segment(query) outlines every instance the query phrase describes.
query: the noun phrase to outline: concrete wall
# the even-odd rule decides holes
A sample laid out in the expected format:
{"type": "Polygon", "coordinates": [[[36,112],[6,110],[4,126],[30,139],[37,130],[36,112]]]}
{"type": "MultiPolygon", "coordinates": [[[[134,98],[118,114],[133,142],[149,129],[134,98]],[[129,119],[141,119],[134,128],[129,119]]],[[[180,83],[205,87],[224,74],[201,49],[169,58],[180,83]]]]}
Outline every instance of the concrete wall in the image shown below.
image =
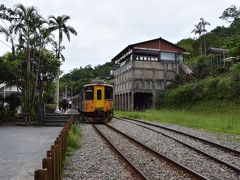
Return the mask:
{"type": "Polygon", "coordinates": [[[151,97],[152,107],[154,107],[156,98],[159,92],[165,89],[166,85],[172,82],[175,78],[177,71],[177,65],[175,61],[132,61],[125,64],[121,67],[114,71],[114,81],[115,107],[120,110],[134,110],[134,94],[139,93],[145,93],[152,95],[146,97],[151,97]]]}

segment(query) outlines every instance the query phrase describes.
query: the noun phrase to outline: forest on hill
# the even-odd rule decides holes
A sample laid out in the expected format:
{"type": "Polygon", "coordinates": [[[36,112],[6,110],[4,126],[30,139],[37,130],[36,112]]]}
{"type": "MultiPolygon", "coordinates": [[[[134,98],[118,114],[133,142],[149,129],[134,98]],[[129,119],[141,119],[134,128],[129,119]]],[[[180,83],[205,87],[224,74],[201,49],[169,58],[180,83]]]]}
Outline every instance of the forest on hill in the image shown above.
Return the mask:
{"type": "Polygon", "coordinates": [[[66,87],[68,87],[68,94],[70,95],[69,89],[73,91],[71,93],[74,95],[80,92],[83,86],[84,85],[91,82],[92,80],[97,79],[101,79],[107,81],[110,75],[110,71],[113,70],[114,66],[115,65],[111,62],[107,62],[104,64],[93,67],[90,65],[84,66],[86,67],[81,67],[78,69],[74,69],[69,73],[63,75],[60,79],[60,91],[65,92],[66,87]]]}
{"type": "MultiPolygon", "coordinates": [[[[229,27],[218,26],[208,33],[205,27],[211,24],[202,18],[201,18],[199,23],[193,27],[192,33],[198,34],[198,38],[190,38],[184,39],[178,42],[177,45],[185,49],[188,54],[185,57],[185,63],[191,67],[194,73],[191,77],[181,76],[183,75],[177,75],[176,80],[164,93],[159,96],[161,104],[168,104],[178,105],[187,102],[194,102],[207,99],[218,100],[220,99],[230,101],[240,102],[239,96],[240,88],[240,66],[239,62],[235,63],[230,67],[209,67],[209,57],[206,50],[210,47],[229,49],[228,57],[240,57],[240,9],[235,6],[231,6],[224,11],[220,17],[224,21],[229,21],[229,27]]],[[[110,70],[114,69],[114,64],[108,62],[103,65],[99,65],[95,67],[87,66],[72,70],[70,73],[64,74],[60,80],[60,90],[64,91],[65,86],[73,88],[73,94],[79,93],[83,85],[90,82],[93,79],[98,78],[107,80],[110,70]]]]}
{"type": "Polygon", "coordinates": [[[190,54],[185,58],[185,62],[193,69],[193,76],[187,77],[180,75],[176,77],[176,82],[171,85],[161,96],[161,105],[171,105],[176,106],[183,105],[187,103],[194,103],[202,101],[210,101],[221,102],[225,101],[238,104],[240,103],[240,29],[240,7],[239,9],[235,6],[231,6],[225,10],[220,18],[224,20],[228,20],[230,24],[229,27],[219,26],[214,29],[210,32],[201,34],[198,39],[184,39],[177,43],[180,46],[186,49],[190,54]],[[225,66],[221,65],[213,66],[210,65],[210,61],[211,57],[205,52],[210,47],[226,49],[228,50],[227,56],[232,58],[234,61],[225,66]]]}

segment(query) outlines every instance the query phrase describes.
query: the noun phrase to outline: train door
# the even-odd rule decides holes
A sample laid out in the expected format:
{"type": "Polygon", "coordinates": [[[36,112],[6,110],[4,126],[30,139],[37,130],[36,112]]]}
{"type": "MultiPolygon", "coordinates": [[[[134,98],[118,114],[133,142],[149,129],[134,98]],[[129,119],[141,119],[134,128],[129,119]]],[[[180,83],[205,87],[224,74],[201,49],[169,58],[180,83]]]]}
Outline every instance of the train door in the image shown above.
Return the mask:
{"type": "Polygon", "coordinates": [[[95,108],[99,109],[103,109],[104,105],[104,86],[95,86],[94,90],[95,98],[94,97],[95,101],[95,108]]]}

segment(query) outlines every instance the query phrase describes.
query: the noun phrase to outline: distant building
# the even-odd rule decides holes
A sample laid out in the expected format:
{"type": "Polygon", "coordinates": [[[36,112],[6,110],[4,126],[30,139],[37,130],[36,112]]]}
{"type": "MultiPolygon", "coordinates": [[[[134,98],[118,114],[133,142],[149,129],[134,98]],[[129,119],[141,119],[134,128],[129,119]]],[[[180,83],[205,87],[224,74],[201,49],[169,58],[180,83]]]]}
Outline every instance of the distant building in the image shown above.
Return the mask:
{"type": "Polygon", "coordinates": [[[210,66],[213,67],[221,66],[225,67],[226,63],[225,59],[226,59],[228,54],[228,50],[227,49],[219,48],[211,47],[207,50],[207,54],[210,55],[210,66]]]}
{"type": "Polygon", "coordinates": [[[182,64],[183,60],[183,53],[184,49],[166,40],[161,38],[151,40],[129,45],[115,56],[111,61],[120,66],[116,69],[115,69],[113,73],[114,77],[114,88],[115,107],[120,110],[139,110],[149,108],[154,108],[159,93],[164,90],[167,85],[172,83],[175,79],[176,74],[178,74],[179,70],[179,64],[182,64]]]}
{"type": "MultiPolygon", "coordinates": [[[[5,83],[1,83],[0,86],[0,97],[2,97],[4,99],[8,96],[14,93],[19,93],[21,92],[19,88],[18,89],[16,85],[9,85],[5,83]]],[[[5,107],[6,103],[2,102],[0,102],[0,106],[2,103],[5,107]]]]}

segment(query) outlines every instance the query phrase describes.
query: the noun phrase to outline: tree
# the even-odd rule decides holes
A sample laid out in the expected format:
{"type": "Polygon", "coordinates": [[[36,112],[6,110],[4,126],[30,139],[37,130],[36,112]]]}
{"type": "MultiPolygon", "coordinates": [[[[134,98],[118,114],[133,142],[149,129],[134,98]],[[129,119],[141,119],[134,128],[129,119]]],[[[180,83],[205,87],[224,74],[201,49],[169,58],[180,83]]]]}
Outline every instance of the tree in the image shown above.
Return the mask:
{"type": "Polygon", "coordinates": [[[9,42],[10,40],[12,50],[13,58],[15,58],[15,49],[14,38],[13,34],[14,36],[14,27],[13,25],[9,25],[11,26],[4,28],[6,27],[0,26],[0,33],[3,33],[5,36],[7,42],[9,42]]]}
{"type": "Polygon", "coordinates": [[[26,68],[26,72],[24,94],[25,111],[27,112],[27,123],[29,123],[31,118],[31,114],[34,103],[34,80],[32,74],[32,70],[35,68],[32,68],[33,61],[35,55],[34,50],[35,52],[34,42],[35,44],[35,32],[38,25],[37,22],[40,22],[39,18],[41,18],[37,11],[34,7],[26,7],[21,4],[20,4],[15,7],[16,19],[14,20],[15,24],[15,32],[19,34],[19,36],[20,42],[19,40],[20,46],[18,47],[23,47],[23,51],[27,54],[26,61],[27,66],[26,68]]]}
{"type": "MultiPolygon", "coordinates": [[[[60,59],[61,45],[63,37],[63,32],[67,37],[68,41],[70,41],[70,33],[77,35],[77,33],[73,27],[65,25],[68,19],[69,21],[70,17],[66,15],[61,15],[63,16],[56,16],[58,17],[53,16],[49,16],[49,30],[50,32],[58,30],[58,45],[57,54],[57,58],[60,59]]],[[[57,106],[56,111],[59,111],[59,72],[57,76],[56,93],[56,101],[55,99],[57,106]]]]}
{"type": "Polygon", "coordinates": [[[44,39],[48,36],[42,30],[42,26],[44,22],[43,18],[38,14],[37,10],[33,7],[26,7],[19,3],[13,11],[2,6],[1,16],[4,20],[8,20],[10,24],[9,28],[5,28],[1,27],[1,32],[5,34],[7,38],[11,40],[12,45],[12,49],[13,59],[15,59],[15,49],[13,38],[13,34],[17,35],[19,41],[16,45],[18,53],[18,57],[16,59],[21,60],[22,78],[21,77],[23,83],[22,88],[23,109],[27,114],[27,121],[30,122],[31,113],[33,110],[35,103],[35,99],[36,89],[38,81],[39,70],[39,66],[41,63],[39,58],[42,50],[45,44],[44,39]]]}
{"type": "Polygon", "coordinates": [[[191,30],[193,31],[191,32],[199,35],[199,39],[200,43],[199,41],[200,47],[200,52],[202,55],[202,45],[201,41],[202,27],[199,25],[201,24],[194,25],[195,27],[195,29],[191,30]]]}
{"type": "Polygon", "coordinates": [[[231,6],[223,11],[222,15],[219,17],[220,19],[225,20],[228,22],[231,22],[236,19],[240,18],[240,7],[238,10],[237,7],[234,5],[231,6]]]}
{"type": "Polygon", "coordinates": [[[203,35],[204,47],[204,53],[206,56],[206,44],[205,33],[207,32],[206,27],[208,24],[210,27],[210,23],[204,20],[204,18],[200,18],[200,25],[202,28],[203,35]]]}
{"type": "Polygon", "coordinates": [[[210,25],[211,24],[203,19],[205,18],[200,18],[200,22],[196,25],[195,24],[195,29],[192,30],[192,33],[199,34],[200,47],[200,51],[202,55],[203,53],[202,48],[204,45],[204,54],[206,54],[206,46],[205,33],[207,32],[206,27],[206,25],[210,25]],[[202,41],[201,36],[203,33],[203,42],[204,42],[202,46],[202,41]]]}
{"type": "Polygon", "coordinates": [[[62,38],[62,34],[65,33],[70,42],[70,33],[76,34],[76,31],[72,27],[64,25],[69,18],[69,16],[60,16],[61,21],[59,29],[59,42],[53,52],[47,50],[47,44],[55,42],[54,37],[50,32],[54,31],[53,20],[48,24],[49,28],[45,25],[48,23],[37,11],[33,6],[27,7],[19,3],[14,10],[8,8],[1,4],[0,7],[0,18],[5,25],[4,27],[0,25],[0,32],[6,36],[6,40],[12,43],[12,53],[8,53],[0,58],[0,82],[14,83],[19,86],[22,91],[22,103],[23,110],[27,115],[27,122],[30,122],[34,114],[37,97],[37,88],[40,89],[40,74],[46,75],[48,81],[53,81],[53,79],[56,75],[60,66],[60,55],[62,60],[65,60],[60,51],[65,47],[61,46],[62,38]]]}

